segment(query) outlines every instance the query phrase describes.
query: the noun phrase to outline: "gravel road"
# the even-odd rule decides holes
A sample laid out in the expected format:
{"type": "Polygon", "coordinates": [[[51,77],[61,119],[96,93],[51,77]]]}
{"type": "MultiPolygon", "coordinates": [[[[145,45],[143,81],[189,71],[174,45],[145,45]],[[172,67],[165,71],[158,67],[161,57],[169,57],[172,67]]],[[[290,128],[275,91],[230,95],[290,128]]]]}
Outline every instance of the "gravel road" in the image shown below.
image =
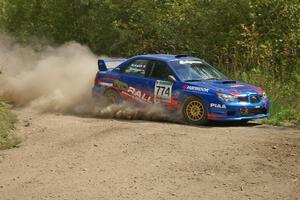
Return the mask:
{"type": "Polygon", "coordinates": [[[109,119],[101,119],[54,114],[41,114],[27,109],[15,110],[19,117],[17,132],[23,138],[23,142],[19,148],[7,150],[0,152],[0,200],[33,200],[55,199],[78,200],[117,200],[121,199],[140,200],[178,200],[207,200],[226,199],[235,200],[252,199],[293,200],[300,199],[300,129],[277,128],[255,124],[248,126],[201,126],[197,127],[179,124],[144,121],[133,121],[109,119]]]}

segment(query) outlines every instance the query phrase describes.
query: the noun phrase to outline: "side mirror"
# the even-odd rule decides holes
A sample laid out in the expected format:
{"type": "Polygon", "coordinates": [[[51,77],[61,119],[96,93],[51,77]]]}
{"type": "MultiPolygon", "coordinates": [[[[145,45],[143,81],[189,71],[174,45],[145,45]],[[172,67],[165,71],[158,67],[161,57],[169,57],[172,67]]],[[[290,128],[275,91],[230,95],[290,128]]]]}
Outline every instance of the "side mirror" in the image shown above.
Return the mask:
{"type": "Polygon", "coordinates": [[[168,75],[168,81],[175,83],[177,82],[176,78],[172,75],[168,75]]]}

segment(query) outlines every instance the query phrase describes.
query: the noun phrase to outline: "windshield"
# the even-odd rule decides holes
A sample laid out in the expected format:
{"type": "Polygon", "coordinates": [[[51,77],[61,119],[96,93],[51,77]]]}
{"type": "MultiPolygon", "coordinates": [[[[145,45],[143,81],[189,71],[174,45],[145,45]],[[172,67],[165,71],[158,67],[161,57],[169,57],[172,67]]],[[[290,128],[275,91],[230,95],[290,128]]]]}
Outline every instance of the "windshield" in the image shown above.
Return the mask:
{"type": "Polygon", "coordinates": [[[211,66],[204,62],[200,60],[194,60],[188,61],[181,60],[179,61],[175,61],[171,62],[171,64],[179,77],[182,81],[189,82],[195,81],[212,80],[222,80],[227,79],[226,76],[211,66]]]}

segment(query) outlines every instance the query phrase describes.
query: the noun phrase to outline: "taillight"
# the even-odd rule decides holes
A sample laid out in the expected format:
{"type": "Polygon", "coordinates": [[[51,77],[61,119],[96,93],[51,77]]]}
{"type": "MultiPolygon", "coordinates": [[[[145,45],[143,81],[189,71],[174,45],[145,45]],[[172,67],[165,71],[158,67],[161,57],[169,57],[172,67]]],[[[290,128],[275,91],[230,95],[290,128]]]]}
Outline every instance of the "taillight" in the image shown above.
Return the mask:
{"type": "Polygon", "coordinates": [[[98,83],[98,75],[97,73],[94,81],[94,85],[97,85],[98,83]]]}

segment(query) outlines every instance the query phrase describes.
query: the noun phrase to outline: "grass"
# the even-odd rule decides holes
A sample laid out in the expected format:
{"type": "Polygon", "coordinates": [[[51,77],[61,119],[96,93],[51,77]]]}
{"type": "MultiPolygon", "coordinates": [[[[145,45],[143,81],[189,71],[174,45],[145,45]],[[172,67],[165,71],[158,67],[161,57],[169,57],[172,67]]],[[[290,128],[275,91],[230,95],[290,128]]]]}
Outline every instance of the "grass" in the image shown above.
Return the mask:
{"type": "Polygon", "coordinates": [[[274,103],[271,103],[270,114],[271,112],[271,117],[268,119],[264,120],[264,123],[271,125],[279,126],[284,125],[300,125],[300,109],[295,108],[287,106],[281,103],[276,102],[272,102],[274,103]]]}
{"type": "Polygon", "coordinates": [[[17,120],[15,115],[10,112],[10,108],[9,105],[0,100],[0,150],[12,148],[17,147],[17,146],[20,142],[20,139],[15,135],[13,131],[15,128],[15,124],[17,120]]]}

